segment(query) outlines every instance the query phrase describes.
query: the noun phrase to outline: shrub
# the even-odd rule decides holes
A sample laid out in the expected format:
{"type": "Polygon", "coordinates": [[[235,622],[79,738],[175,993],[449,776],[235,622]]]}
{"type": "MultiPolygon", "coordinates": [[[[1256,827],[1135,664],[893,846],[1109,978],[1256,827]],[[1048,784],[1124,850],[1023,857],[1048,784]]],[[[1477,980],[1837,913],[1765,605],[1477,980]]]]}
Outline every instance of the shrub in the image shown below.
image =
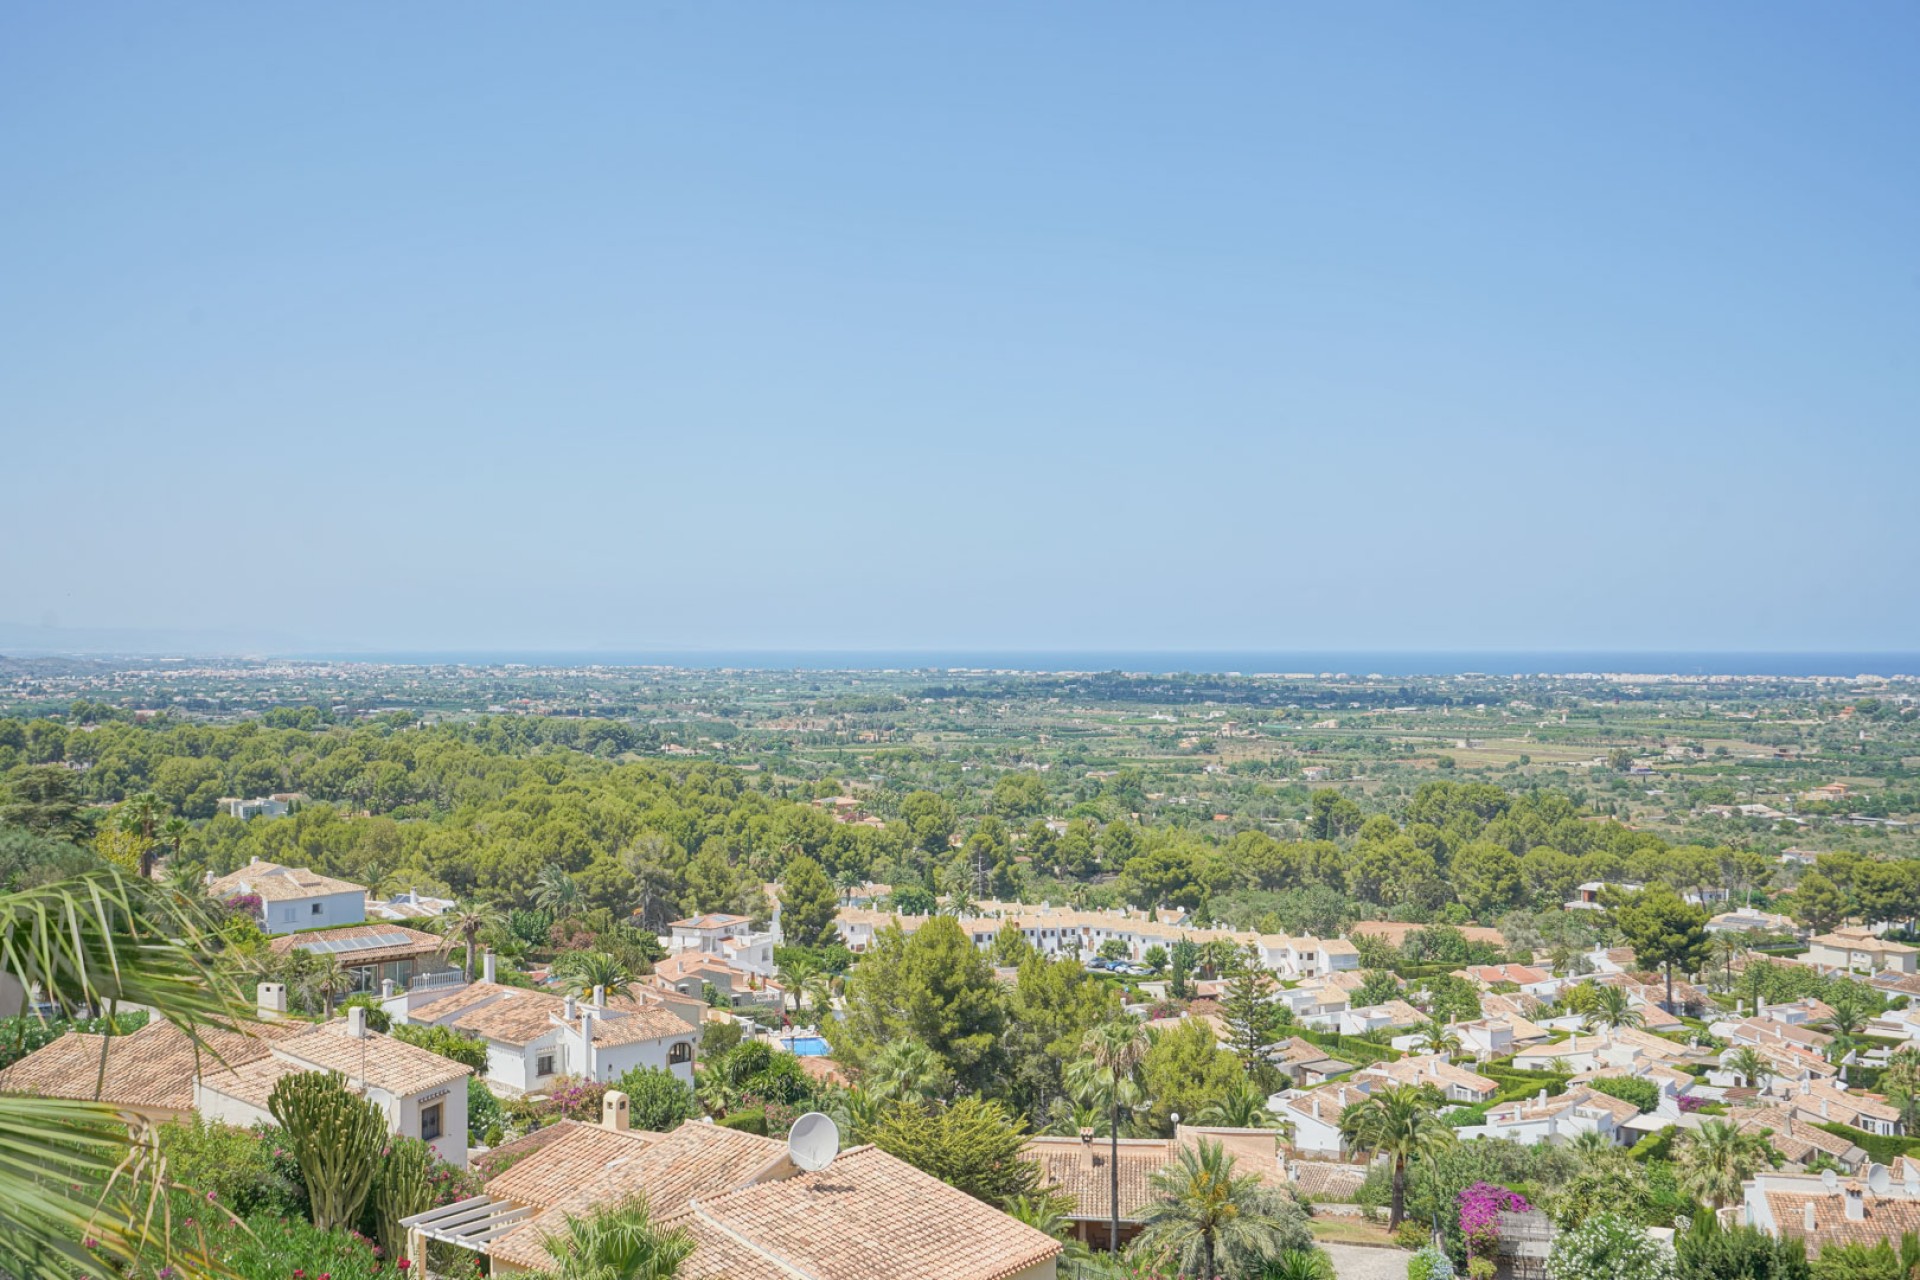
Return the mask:
{"type": "Polygon", "coordinates": [[[484,1080],[476,1075],[467,1080],[467,1113],[470,1141],[492,1146],[503,1140],[506,1114],[499,1100],[491,1091],[484,1080]]]}
{"type": "MultiPolygon", "coordinates": [[[[66,1034],[69,1030],[97,1035],[108,1030],[108,1020],[104,1018],[70,1020],[63,1018],[42,1019],[32,1016],[0,1017],[0,1068],[4,1068],[66,1034]]],[[[145,1011],[119,1015],[112,1020],[113,1034],[126,1035],[143,1027],[149,1018],[145,1011]]]]}
{"type": "Polygon", "coordinates": [[[1684,1280],[1808,1280],[1812,1273],[1801,1240],[1774,1239],[1755,1227],[1741,1225],[1728,1228],[1721,1227],[1715,1214],[1704,1211],[1695,1215],[1691,1228],[1675,1237],[1678,1269],[1684,1280]]]}
{"type": "Polygon", "coordinates": [[[1674,1248],[1654,1239],[1641,1226],[1610,1213],[1601,1213],[1555,1239],[1546,1267],[1551,1280],[1676,1280],[1677,1270],[1674,1248]]]}
{"type": "Polygon", "coordinates": [[[446,1027],[399,1024],[392,1026],[390,1033],[394,1039],[420,1047],[472,1068],[477,1072],[483,1072],[487,1065],[487,1051],[485,1042],[477,1037],[469,1036],[446,1027]]]}
{"type": "Polygon", "coordinates": [[[218,1256],[230,1271],[244,1280],[284,1280],[293,1275],[327,1276],[334,1280],[391,1280],[392,1271],[384,1273],[372,1242],[355,1233],[319,1230],[300,1218],[259,1214],[247,1220],[248,1230],[224,1233],[218,1256]]]}
{"type": "Polygon", "coordinates": [[[549,1092],[548,1112],[563,1118],[597,1124],[602,1115],[602,1106],[606,1085],[592,1080],[570,1077],[561,1077],[549,1092]]]}
{"type": "Polygon", "coordinates": [[[752,1133],[762,1136],[767,1136],[767,1119],[764,1111],[758,1109],[734,1111],[715,1123],[723,1127],[752,1133]]]}
{"type": "Polygon", "coordinates": [[[168,1174],[175,1184],[212,1199],[234,1215],[245,1219],[259,1213],[305,1216],[305,1194],[294,1162],[279,1143],[280,1131],[264,1127],[244,1128],[207,1120],[197,1115],[188,1120],[166,1122],[158,1130],[159,1147],[168,1164],[168,1174]]]}
{"type": "Polygon", "coordinates": [[[1407,1280],[1451,1280],[1454,1274],[1451,1260],[1446,1253],[1429,1244],[1415,1252],[1409,1260],[1407,1270],[1407,1280]]]}
{"type": "Polygon", "coordinates": [[[1595,1091],[1630,1102],[1643,1113],[1652,1112],[1658,1105],[1661,1094],[1659,1086],[1652,1081],[1636,1077],[1615,1076],[1598,1078],[1587,1081],[1588,1087],[1595,1091]]]}
{"type": "Polygon", "coordinates": [[[630,1115],[632,1127],[666,1133],[698,1113],[692,1089],[667,1069],[640,1067],[626,1072],[613,1083],[612,1087],[627,1094],[630,1102],[630,1115]]]}

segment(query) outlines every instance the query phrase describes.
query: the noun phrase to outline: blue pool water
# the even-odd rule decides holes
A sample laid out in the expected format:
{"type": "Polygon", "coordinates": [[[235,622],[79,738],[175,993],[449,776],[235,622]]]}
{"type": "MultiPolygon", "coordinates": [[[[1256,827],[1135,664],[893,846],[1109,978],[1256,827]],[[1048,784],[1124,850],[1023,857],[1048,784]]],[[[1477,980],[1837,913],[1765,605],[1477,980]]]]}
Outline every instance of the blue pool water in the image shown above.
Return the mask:
{"type": "Polygon", "coordinates": [[[782,1047],[799,1056],[829,1056],[830,1048],[824,1038],[817,1036],[784,1037],[781,1041],[782,1047]]]}

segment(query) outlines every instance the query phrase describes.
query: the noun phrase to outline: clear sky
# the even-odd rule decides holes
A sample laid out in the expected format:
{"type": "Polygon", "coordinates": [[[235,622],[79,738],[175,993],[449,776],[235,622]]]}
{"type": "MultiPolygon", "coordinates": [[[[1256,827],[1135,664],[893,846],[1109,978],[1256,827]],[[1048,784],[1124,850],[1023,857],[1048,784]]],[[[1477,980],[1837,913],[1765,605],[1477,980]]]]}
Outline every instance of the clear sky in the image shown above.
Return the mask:
{"type": "Polygon", "coordinates": [[[539,648],[1920,648],[1920,76],[1920,7],[1909,3],[1496,4],[722,3],[13,5],[0,31],[0,624],[180,630],[304,647],[539,648]]]}

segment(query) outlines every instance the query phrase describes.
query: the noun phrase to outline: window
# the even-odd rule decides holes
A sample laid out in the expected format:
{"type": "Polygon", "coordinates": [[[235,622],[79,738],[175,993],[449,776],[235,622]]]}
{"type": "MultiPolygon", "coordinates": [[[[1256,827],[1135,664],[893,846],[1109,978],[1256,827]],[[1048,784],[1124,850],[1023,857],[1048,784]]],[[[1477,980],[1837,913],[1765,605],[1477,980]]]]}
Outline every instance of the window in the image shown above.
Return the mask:
{"type": "Polygon", "coordinates": [[[311,904],[310,913],[313,915],[321,915],[324,911],[324,907],[323,903],[317,901],[311,904]]]}
{"type": "Polygon", "coordinates": [[[537,1059],[536,1070],[537,1076],[544,1077],[555,1074],[555,1056],[549,1053],[540,1055],[537,1059]]]}
{"type": "Polygon", "coordinates": [[[443,1123],[444,1103],[436,1103],[421,1109],[421,1140],[430,1142],[441,1138],[443,1133],[443,1123]]]}
{"type": "Polygon", "coordinates": [[[678,1042],[669,1047],[668,1060],[669,1065],[685,1064],[692,1061],[693,1053],[691,1044],[684,1042],[678,1042]]]}

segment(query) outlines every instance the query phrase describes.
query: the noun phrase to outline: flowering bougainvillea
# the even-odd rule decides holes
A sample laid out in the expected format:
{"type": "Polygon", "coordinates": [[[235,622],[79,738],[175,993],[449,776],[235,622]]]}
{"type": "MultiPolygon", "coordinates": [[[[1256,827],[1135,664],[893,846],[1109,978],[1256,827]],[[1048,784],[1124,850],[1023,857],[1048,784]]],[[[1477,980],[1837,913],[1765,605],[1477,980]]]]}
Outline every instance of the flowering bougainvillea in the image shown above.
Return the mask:
{"type": "Polygon", "coordinates": [[[1461,1231],[1466,1239],[1470,1259],[1491,1259],[1499,1252],[1499,1216],[1500,1212],[1521,1213],[1530,1211],[1532,1206],[1524,1197],[1501,1186],[1476,1181],[1459,1193],[1458,1202],[1461,1231]]]}

